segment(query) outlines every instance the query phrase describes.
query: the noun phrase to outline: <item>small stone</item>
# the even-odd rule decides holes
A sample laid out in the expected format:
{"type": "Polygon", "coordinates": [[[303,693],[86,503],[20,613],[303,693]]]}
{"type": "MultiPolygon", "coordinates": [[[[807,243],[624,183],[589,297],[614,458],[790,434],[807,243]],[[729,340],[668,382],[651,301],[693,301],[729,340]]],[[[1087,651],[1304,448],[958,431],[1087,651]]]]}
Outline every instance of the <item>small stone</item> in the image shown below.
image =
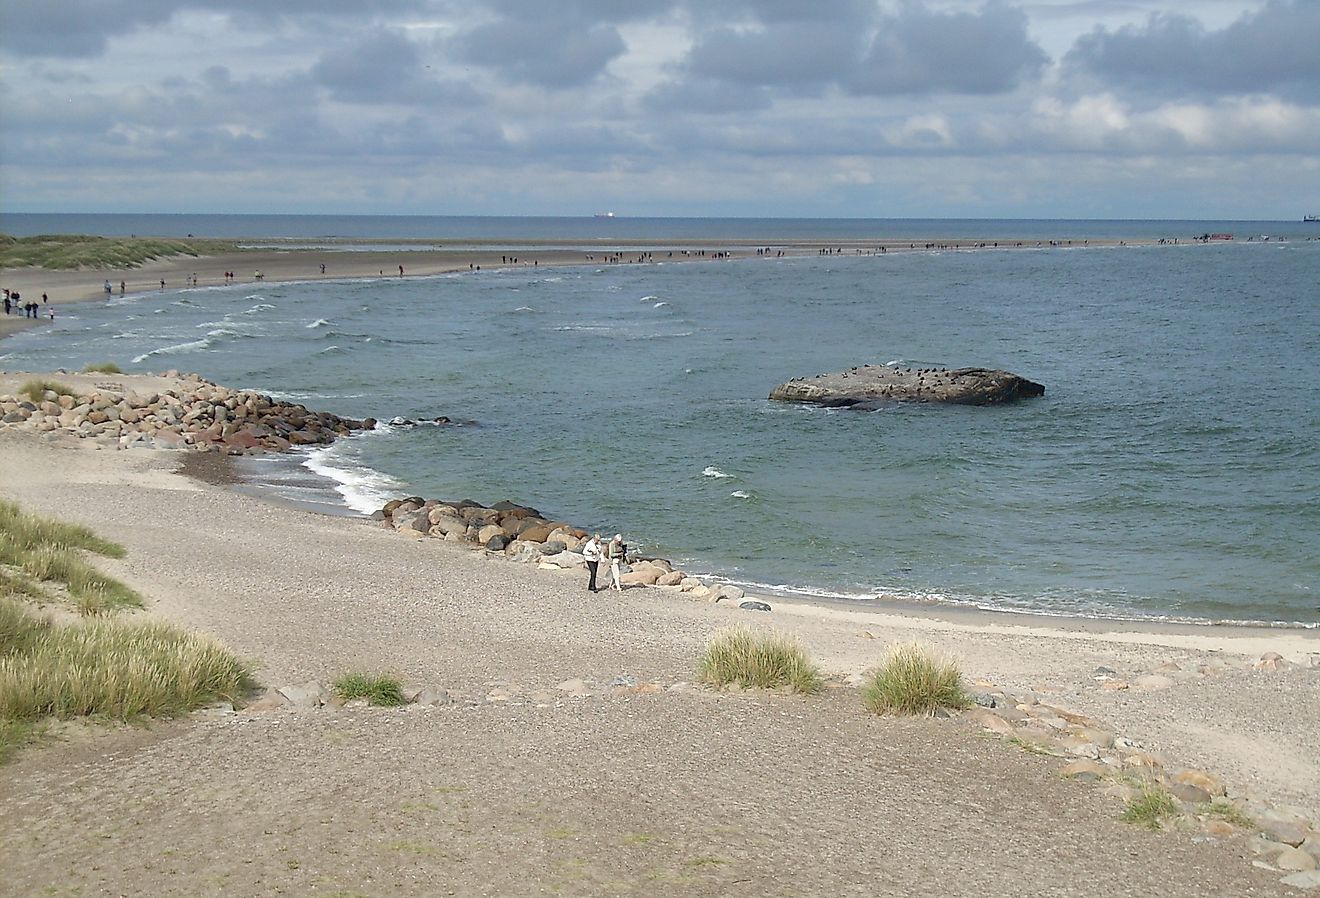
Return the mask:
{"type": "Polygon", "coordinates": [[[1133,680],[1131,684],[1132,689],[1139,691],[1154,691],[1164,689],[1175,685],[1175,681],[1170,677],[1160,674],[1147,674],[1138,677],[1133,680]]]}
{"type": "Polygon", "coordinates": [[[505,686],[496,686],[488,692],[485,698],[487,702],[495,703],[506,702],[514,698],[514,694],[512,690],[505,686]]]}
{"type": "Polygon", "coordinates": [[[324,687],[318,682],[312,681],[301,684],[280,687],[276,690],[295,707],[304,708],[316,708],[324,704],[324,687]]]}
{"type": "Polygon", "coordinates": [[[1225,796],[1227,791],[1224,782],[1218,777],[1205,771],[1194,769],[1184,769],[1171,776],[1174,783],[1192,786],[1200,789],[1212,796],[1225,796]]]}
{"type": "Polygon", "coordinates": [[[415,704],[429,706],[439,706],[448,705],[453,703],[453,699],[448,691],[444,689],[439,689],[432,687],[425,687],[420,690],[414,700],[415,704]]]}
{"type": "Polygon", "coordinates": [[[593,694],[584,679],[577,678],[564,681],[558,684],[557,689],[573,697],[585,697],[593,694]]]}
{"type": "Polygon", "coordinates": [[[1299,848],[1293,847],[1287,847],[1274,858],[1274,864],[1280,869],[1293,872],[1310,871],[1317,869],[1317,861],[1311,854],[1299,848]]]}
{"type": "Polygon", "coordinates": [[[1289,666],[1289,663],[1277,652],[1270,651],[1263,654],[1257,662],[1253,663],[1252,668],[1259,671],[1274,671],[1283,669],[1289,666]]]}
{"type": "Polygon", "coordinates": [[[638,682],[635,677],[624,675],[620,675],[614,677],[606,684],[607,688],[631,688],[636,687],[638,682]]]}
{"type": "Polygon", "coordinates": [[[279,691],[271,689],[263,697],[245,706],[243,710],[255,713],[271,711],[289,705],[289,702],[279,691]]]}
{"type": "Polygon", "coordinates": [[[1101,688],[1108,690],[1115,691],[1127,690],[1130,688],[1128,682],[1120,679],[1107,679],[1101,683],[1101,688]]]}
{"type": "Polygon", "coordinates": [[[1181,667],[1177,664],[1173,662],[1167,662],[1153,668],[1153,672],[1160,673],[1168,673],[1181,671],[1181,667]]]}
{"type": "Polygon", "coordinates": [[[1237,829],[1231,824],[1224,820],[1217,818],[1211,818],[1203,821],[1203,830],[1209,835],[1219,837],[1225,837],[1234,835],[1237,829]]]}
{"type": "Polygon", "coordinates": [[[995,708],[997,703],[995,696],[987,693],[979,693],[974,696],[975,704],[982,707],[991,709],[995,708]]]}
{"type": "Polygon", "coordinates": [[[764,602],[753,600],[747,600],[739,603],[739,608],[746,610],[765,612],[769,612],[772,610],[770,605],[764,602]]]}
{"type": "Polygon", "coordinates": [[[1079,759],[1064,766],[1061,771],[1062,776],[1084,782],[1096,782],[1106,777],[1110,771],[1107,766],[1095,760],[1087,759],[1079,759]]]}
{"type": "Polygon", "coordinates": [[[1210,801],[1212,796],[1209,792],[1198,786],[1187,783],[1175,782],[1169,786],[1169,791],[1177,798],[1190,804],[1202,804],[1210,801]]]}
{"type": "Polygon", "coordinates": [[[967,711],[965,716],[972,722],[980,726],[984,729],[1005,736],[1010,736],[1014,734],[1015,730],[1012,724],[1000,715],[982,707],[976,707],[967,711]]]}
{"type": "Polygon", "coordinates": [[[1292,874],[1282,878],[1281,882],[1292,887],[1310,890],[1320,889],[1320,871],[1314,870],[1311,870],[1292,874]]]}
{"type": "Polygon", "coordinates": [[[1257,822],[1264,836],[1272,840],[1293,847],[1300,846],[1307,838],[1307,832],[1296,824],[1268,818],[1262,818],[1257,822]]]}

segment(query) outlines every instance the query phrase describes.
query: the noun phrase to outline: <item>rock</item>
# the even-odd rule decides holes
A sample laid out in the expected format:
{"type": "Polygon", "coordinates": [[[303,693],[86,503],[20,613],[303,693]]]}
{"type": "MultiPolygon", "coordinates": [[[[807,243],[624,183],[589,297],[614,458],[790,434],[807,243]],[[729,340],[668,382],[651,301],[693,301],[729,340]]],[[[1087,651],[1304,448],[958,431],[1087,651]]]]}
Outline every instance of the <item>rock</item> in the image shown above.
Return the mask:
{"type": "Polygon", "coordinates": [[[485,549],[492,552],[503,552],[510,542],[510,537],[502,532],[489,538],[484,544],[485,549]]]}
{"type": "Polygon", "coordinates": [[[541,563],[556,567],[563,569],[567,569],[577,567],[585,567],[585,560],[581,554],[566,551],[547,556],[543,555],[540,559],[541,563]]]}
{"type": "Polygon", "coordinates": [[[705,585],[700,579],[692,577],[685,577],[680,580],[680,587],[684,593],[705,585]]]}
{"type": "Polygon", "coordinates": [[[567,550],[567,546],[563,541],[548,539],[544,542],[539,544],[542,555],[555,555],[567,550]]]}
{"type": "Polygon", "coordinates": [[[1258,822],[1259,829],[1266,838],[1293,847],[1298,847],[1307,839],[1307,833],[1299,824],[1263,817],[1258,822]]]}
{"type": "Polygon", "coordinates": [[[683,590],[688,594],[695,598],[708,598],[712,591],[704,585],[699,585],[689,590],[683,590]]]}
{"type": "Polygon", "coordinates": [[[552,531],[547,525],[534,525],[518,533],[519,539],[531,542],[535,542],[542,543],[546,541],[552,531]]]}
{"type": "Polygon", "coordinates": [[[434,509],[426,515],[431,524],[430,532],[445,535],[455,533],[461,536],[466,532],[468,522],[460,517],[446,514],[434,515],[434,509]]]}
{"type": "Polygon", "coordinates": [[[1273,671],[1285,669],[1290,664],[1279,653],[1271,651],[1263,654],[1251,667],[1255,670],[1273,671]]]}
{"type": "Polygon", "coordinates": [[[489,691],[485,697],[486,701],[492,703],[499,703],[506,702],[514,698],[514,692],[509,688],[505,686],[496,686],[489,691]]]}
{"type": "Polygon", "coordinates": [[[769,604],[761,601],[751,600],[747,600],[739,603],[738,607],[741,609],[762,612],[770,612],[772,609],[769,604]]]}
{"type": "Polygon", "coordinates": [[[1286,885],[1301,889],[1312,890],[1320,889],[1320,871],[1312,870],[1290,874],[1282,878],[1281,882],[1286,885]]]}
{"type": "Polygon", "coordinates": [[[718,602],[721,601],[730,601],[735,602],[740,601],[745,597],[745,593],[741,588],[727,584],[719,587],[714,591],[714,600],[718,602]]]}
{"type": "Polygon", "coordinates": [[[531,543],[520,540],[514,540],[505,547],[505,556],[516,562],[529,562],[540,558],[539,544],[531,543]]]}
{"type": "Polygon", "coordinates": [[[659,570],[647,566],[635,569],[627,573],[621,574],[620,581],[623,586],[647,586],[654,585],[662,574],[659,570]]]}
{"type": "Polygon", "coordinates": [[[279,687],[276,691],[280,693],[292,706],[300,708],[316,708],[325,703],[326,694],[323,685],[316,681],[309,681],[302,684],[279,687]]]}
{"type": "Polygon", "coordinates": [[[1225,837],[1234,835],[1237,831],[1235,827],[1225,820],[1217,818],[1211,818],[1203,821],[1202,826],[1203,831],[1210,835],[1218,837],[1225,837]]]}
{"type": "Polygon", "coordinates": [[[1211,796],[1225,796],[1227,791],[1225,784],[1220,778],[1203,770],[1193,769],[1183,769],[1174,774],[1171,779],[1176,784],[1189,785],[1203,790],[1211,796]]]}
{"type": "MultiPolygon", "coordinates": [[[[480,527],[478,531],[476,541],[483,544],[488,544],[495,538],[507,539],[507,535],[502,528],[495,524],[487,524],[480,527]]],[[[503,543],[498,548],[502,550],[507,543],[503,543]]]]}
{"type": "Polygon", "coordinates": [[[272,689],[266,692],[263,697],[245,706],[243,710],[254,713],[270,711],[287,706],[291,703],[279,691],[272,689]]]}
{"type": "Polygon", "coordinates": [[[1296,872],[1317,870],[1317,860],[1309,853],[1297,847],[1287,847],[1276,856],[1274,860],[1275,866],[1282,870],[1296,872]]]}
{"type": "Polygon", "coordinates": [[[979,405],[995,404],[1044,394],[1045,387],[1005,371],[975,368],[918,372],[905,368],[867,365],[850,371],[791,380],[774,388],[768,397],[772,400],[815,403],[829,407],[871,407],[888,402],[911,401],[979,405]]]}
{"type": "Polygon", "coordinates": [[[1138,691],[1154,691],[1167,688],[1175,685],[1175,681],[1170,677],[1160,674],[1148,674],[1135,678],[1131,683],[1131,689],[1138,691]]]}
{"type": "Polygon", "coordinates": [[[591,690],[583,679],[577,678],[561,682],[556,688],[572,697],[586,697],[592,694],[591,690]]]}
{"type": "Polygon", "coordinates": [[[1011,723],[1000,715],[981,707],[976,707],[965,712],[965,716],[972,722],[987,730],[1003,736],[1014,736],[1015,729],[1011,723]]]}
{"type": "Polygon", "coordinates": [[[1196,785],[1174,782],[1168,787],[1171,794],[1185,803],[1198,805],[1209,802],[1212,796],[1208,791],[1196,785]]]}
{"type": "Polygon", "coordinates": [[[397,532],[407,533],[414,536],[426,533],[430,527],[428,518],[425,512],[416,510],[408,511],[396,510],[392,518],[392,525],[397,532]]]}
{"type": "Polygon", "coordinates": [[[657,578],[656,585],[661,586],[677,586],[681,587],[682,582],[687,579],[682,572],[672,571],[657,578]]]}
{"type": "Polygon", "coordinates": [[[1087,759],[1080,759],[1069,763],[1062,768],[1061,775],[1067,778],[1074,779],[1084,782],[1096,782],[1103,779],[1110,774],[1111,770],[1105,765],[1095,760],[1087,759]]]}
{"type": "Polygon", "coordinates": [[[447,690],[430,687],[424,687],[417,695],[414,703],[419,705],[434,706],[439,706],[448,705],[453,703],[453,699],[447,690]]]}

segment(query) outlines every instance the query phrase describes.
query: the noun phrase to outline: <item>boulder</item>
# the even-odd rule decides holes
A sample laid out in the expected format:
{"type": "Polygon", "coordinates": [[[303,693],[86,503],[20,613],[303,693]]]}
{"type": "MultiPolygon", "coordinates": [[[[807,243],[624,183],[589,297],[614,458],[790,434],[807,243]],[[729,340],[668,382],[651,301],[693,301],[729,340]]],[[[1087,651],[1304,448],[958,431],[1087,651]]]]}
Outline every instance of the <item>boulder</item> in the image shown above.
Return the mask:
{"type": "Polygon", "coordinates": [[[740,601],[745,598],[745,593],[741,588],[727,584],[719,587],[714,591],[714,601],[740,601]]]}
{"type": "Polygon", "coordinates": [[[841,372],[793,379],[774,388],[768,397],[772,400],[813,403],[829,407],[874,407],[889,402],[913,401],[976,405],[988,405],[1044,395],[1044,386],[1006,371],[972,367],[953,369],[915,369],[903,367],[863,365],[841,372]]]}
{"type": "Polygon", "coordinates": [[[577,567],[585,567],[585,560],[581,554],[565,551],[552,555],[542,555],[540,559],[541,563],[544,564],[565,569],[577,567]]]}
{"type": "Polygon", "coordinates": [[[429,528],[429,522],[425,513],[416,511],[396,511],[392,518],[392,525],[397,532],[408,532],[414,535],[425,534],[429,528]]]}
{"type": "Polygon", "coordinates": [[[542,543],[546,541],[552,531],[549,526],[543,524],[533,526],[521,531],[517,534],[518,538],[525,541],[542,543]]]}
{"type": "Polygon", "coordinates": [[[620,583],[624,586],[653,586],[661,575],[655,568],[642,567],[620,575],[620,583]]]}
{"type": "Polygon", "coordinates": [[[686,577],[682,572],[672,571],[657,578],[656,585],[663,586],[681,586],[686,577]]]}
{"type": "Polygon", "coordinates": [[[476,541],[483,544],[488,544],[497,537],[506,540],[498,547],[501,551],[507,543],[507,534],[496,524],[487,524],[480,527],[477,533],[476,541]]]}
{"type": "Polygon", "coordinates": [[[484,546],[486,550],[494,552],[500,552],[504,551],[510,541],[510,537],[502,532],[493,536],[486,540],[484,546]]]}

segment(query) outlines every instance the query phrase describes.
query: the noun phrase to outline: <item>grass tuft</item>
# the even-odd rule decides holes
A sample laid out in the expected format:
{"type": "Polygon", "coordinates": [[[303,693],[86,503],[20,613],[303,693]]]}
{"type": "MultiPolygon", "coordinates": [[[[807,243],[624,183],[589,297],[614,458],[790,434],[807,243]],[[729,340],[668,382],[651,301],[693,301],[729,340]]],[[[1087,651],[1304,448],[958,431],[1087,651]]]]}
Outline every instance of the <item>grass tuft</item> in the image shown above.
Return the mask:
{"type": "Polygon", "coordinates": [[[918,643],[895,645],[884,663],[862,687],[862,697],[865,708],[877,714],[932,716],[940,708],[961,709],[972,704],[963,686],[960,669],[951,661],[935,657],[918,643]]]}
{"type": "Polygon", "coordinates": [[[1123,821],[1157,831],[1162,829],[1166,821],[1180,815],[1179,807],[1174,797],[1162,786],[1156,783],[1146,783],[1141,788],[1138,796],[1130,800],[1120,818],[1123,821]]]}
{"type": "Polygon", "coordinates": [[[83,369],[83,373],[123,374],[122,370],[115,362],[103,362],[101,363],[89,363],[83,369]]]}
{"type": "Polygon", "coordinates": [[[800,694],[814,694],[824,687],[823,677],[794,636],[777,632],[759,632],[743,627],[735,627],[716,634],[699,663],[697,675],[700,681],[716,686],[735,685],[770,689],[786,686],[800,694]]]}
{"type": "Polygon", "coordinates": [[[8,761],[16,751],[40,740],[45,734],[47,728],[44,723],[35,723],[27,721],[16,721],[0,718],[0,766],[8,761]]]}
{"type": "Polygon", "coordinates": [[[67,718],[94,715],[124,720],[143,715],[172,715],[221,699],[233,700],[252,689],[251,669],[209,637],[186,632],[164,622],[135,622],[116,620],[89,620],[56,626],[22,609],[14,600],[5,600],[6,641],[0,644],[0,720],[36,722],[45,717],[67,718]]]}
{"type": "Polygon", "coordinates": [[[59,382],[45,379],[31,379],[23,383],[19,388],[18,393],[26,396],[34,403],[42,402],[45,398],[45,394],[49,391],[57,396],[72,394],[72,388],[59,382]]]}
{"type": "Polygon", "coordinates": [[[388,707],[404,705],[407,701],[403,694],[401,682],[396,678],[383,674],[370,674],[360,671],[344,674],[333,682],[332,689],[342,698],[346,700],[365,698],[371,705],[388,707]]]}
{"type": "Polygon", "coordinates": [[[84,526],[56,521],[39,517],[23,511],[14,503],[0,500],[0,543],[6,543],[27,551],[43,545],[83,549],[111,558],[123,558],[126,553],[121,545],[101,538],[84,526]]]}
{"type": "Polygon", "coordinates": [[[1256,821],[1246,814],[1237,806],[1226,800],[1213,800],[1200,806],[1206,815],[1217,817],[1240,829],[1253,830],[1258,827],[1256,821]]]}

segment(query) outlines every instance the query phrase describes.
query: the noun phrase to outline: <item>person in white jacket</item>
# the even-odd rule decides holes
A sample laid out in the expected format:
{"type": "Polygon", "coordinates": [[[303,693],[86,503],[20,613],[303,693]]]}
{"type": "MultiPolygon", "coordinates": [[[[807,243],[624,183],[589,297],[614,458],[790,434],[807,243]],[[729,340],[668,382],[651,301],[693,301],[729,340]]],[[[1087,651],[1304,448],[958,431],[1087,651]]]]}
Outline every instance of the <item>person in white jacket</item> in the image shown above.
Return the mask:
{"type": "Polygon", "coordinates": [[[602,548],[599,534],[593,534],[582,549],[582,554],[585,560],[589,573],[588,589],[594,593],[598,591],[596,582],[599,563],[602,557],[602,548]]]}

